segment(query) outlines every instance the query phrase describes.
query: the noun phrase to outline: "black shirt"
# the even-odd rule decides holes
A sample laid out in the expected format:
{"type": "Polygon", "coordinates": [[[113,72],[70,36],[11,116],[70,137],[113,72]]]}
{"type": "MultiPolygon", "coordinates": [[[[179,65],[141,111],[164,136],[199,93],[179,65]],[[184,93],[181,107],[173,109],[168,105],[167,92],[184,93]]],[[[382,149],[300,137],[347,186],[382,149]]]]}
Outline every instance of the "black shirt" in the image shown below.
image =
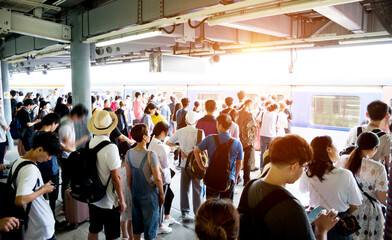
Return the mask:
{"type": "Polygon", "coordinates": [[[32,122],[31,117],[31,116],[28,111],[25,107],[23,107],[18,111],[17,116],[18,120],[19,119],[23,133],[23,138],[32,136],[34,132],[34,128],[33,126],[29,127],[28,128],[27,123],[32,122]]]}

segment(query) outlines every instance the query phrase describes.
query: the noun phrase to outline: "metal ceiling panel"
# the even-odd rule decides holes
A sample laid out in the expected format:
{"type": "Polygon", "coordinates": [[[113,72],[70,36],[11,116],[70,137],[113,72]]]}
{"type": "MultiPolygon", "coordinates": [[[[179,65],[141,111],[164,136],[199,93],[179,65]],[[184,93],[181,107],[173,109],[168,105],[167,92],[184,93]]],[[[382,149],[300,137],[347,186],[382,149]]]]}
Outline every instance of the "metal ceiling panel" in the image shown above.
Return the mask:
{"type": "Polygon", "coordinates": [[[160,1],[154,0],[143,0],[142,3],[142,21],[144,22],[148,22],[161,18],[160,8],[161,9],[160,1]]]}
{"type": "Polygon", "coordinates": [[[4,48],[3,56],[6,58],[7,57],[12,56],[16,54],[16,43],[15,39],[10,39],[6,41],[4,48]]]}
{"type": "Polygon", "coordinates": [[[34,37],[26,36],[22,36],[17,38],[16,39],[16,54],[19,54],[34,50],[34,37]]]}
{"type": "Polygon", "coordinates": [[[58,44],[58,42],[45,39],[41,38],[34,38],[34,49],[36,50],[40,49],[53,45],[58,44]]]}
{"type": "Polygon", "coordinates": [[[92,10],[88,12],[89,18],[89,35],[94,35],[114,30],[135,24],[137,21],[137,0],[119,0],[107,4],[92,10]]]}
{"type": "Polygon", "coordinates": [[[165,17],[171,16],[190,11],[194,11],[196,9],[215,5],[220,4],[220,0],[200,0],[194,1],[174,0],[165,0],[164,3],[164,13],[165,17]]]}

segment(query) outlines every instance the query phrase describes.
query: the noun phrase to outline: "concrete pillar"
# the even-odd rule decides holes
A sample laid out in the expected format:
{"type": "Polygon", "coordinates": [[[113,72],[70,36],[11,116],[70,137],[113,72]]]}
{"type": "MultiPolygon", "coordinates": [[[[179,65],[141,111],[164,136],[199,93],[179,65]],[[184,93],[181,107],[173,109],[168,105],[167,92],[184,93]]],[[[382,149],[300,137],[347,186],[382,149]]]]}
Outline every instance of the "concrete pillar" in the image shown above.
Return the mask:
{"type": "MultiPolygon", "coordinates": [[[[8,75],[9,77],[8,63],[5,61],[1,61],[1,66],[2,86],[2,94],[3,104],[4,116],[8,125],[9,125],[12,120],[11,111],[11,104],[9,92],[10,92],[9,86],[9,82],[8,75]],[[3,93],[8,93],[8,98],[4,98],[5,94],[3,93]]],[[[13,140],[9,132],[7,132],[8,143],[9,145],[9,149],[13,149],[14,145],[13,140]]]]}
{"type": "Polygon", "coordinates": [[[90,45],[82,43],[82,12],[76,9],[70,12],[70,24],[72,27],[72,38],[70,46],[71,52],[71,66],[72,88],[72,98],[74,106],[80,103],[84,105],[88,110],[89,108],[89,113],[85,121],[80,124],[75,125],[76,135],[77,139],[83,136],[88,134],[87,126],[86,122],[91,116],[91,106],[90,73],[90,45]]]}

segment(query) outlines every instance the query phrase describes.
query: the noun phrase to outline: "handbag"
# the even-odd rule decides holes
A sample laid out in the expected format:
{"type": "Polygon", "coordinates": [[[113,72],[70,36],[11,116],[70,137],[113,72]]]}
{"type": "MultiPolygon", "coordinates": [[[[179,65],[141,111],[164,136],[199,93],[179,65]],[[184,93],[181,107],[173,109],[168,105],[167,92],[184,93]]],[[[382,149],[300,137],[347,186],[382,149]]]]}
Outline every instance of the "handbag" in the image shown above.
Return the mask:
{"type": "MultiPolygon", "coordinates": [[[[339,218],[338,224],[337,222],[336,227],[337,232],[345,236],[348,236],[356,232],[361,229],[361,228],[355,216],[349,215],[351,216],[339,217],[339,218]]],[[[312,187],[326,204],[328,208],[333,209],[314,186],[308,177],[308,180],[312,187]]]]}
{"type": "Polygon", "coordinates": [[[375,207],[375,203],[380,205],[384,216],[385,216],[386,212],[386,206],[380,202],[376,199],[371,196],[365,191],[363,189],[358,182],[355,176],[354,177],[356,181],[357,185],[361,191],[363,195],[367,197],[371,203],[373,207],[375,207]]]}

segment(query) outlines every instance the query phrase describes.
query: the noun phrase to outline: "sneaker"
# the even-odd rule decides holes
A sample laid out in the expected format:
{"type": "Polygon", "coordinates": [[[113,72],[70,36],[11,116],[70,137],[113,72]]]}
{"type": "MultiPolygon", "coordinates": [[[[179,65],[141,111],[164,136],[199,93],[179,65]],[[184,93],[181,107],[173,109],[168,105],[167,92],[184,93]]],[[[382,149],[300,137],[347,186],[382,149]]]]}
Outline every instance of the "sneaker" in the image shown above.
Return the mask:
{"type": "Polygon", "coordinates": [[[55,230],[62,230],[66,228],[68,224],[66,221],[62,221],[60,222],[56,220],[55,225],[55,230]]]}
{"type": "Polygon", "coordinates": [[[260,169],[257,167],[255,167],[251,169],[252,173],[254,171],[256,171],[260,169]]]}
{"type": "Polygon", "coordinates": [[[158,235],[161,234],[165,234],[170,233],[172,232],[172,228],[169,227],[163,224],[162,227],[159,227],[158,234],[158,235]]]}
{"type": "Polygon", "coordinates": [[[189,222],[194,220],[194,218],[188,214],[183,214],[182,217],[183,222],[189,222]]]}
{"type": "Polygon", "coordinates": [[[163,220],[163,224],[167,226],[174,224],[176,222],[174,218],[170,216],[170,218],[169,219],[165,219],[163,220]]]}

